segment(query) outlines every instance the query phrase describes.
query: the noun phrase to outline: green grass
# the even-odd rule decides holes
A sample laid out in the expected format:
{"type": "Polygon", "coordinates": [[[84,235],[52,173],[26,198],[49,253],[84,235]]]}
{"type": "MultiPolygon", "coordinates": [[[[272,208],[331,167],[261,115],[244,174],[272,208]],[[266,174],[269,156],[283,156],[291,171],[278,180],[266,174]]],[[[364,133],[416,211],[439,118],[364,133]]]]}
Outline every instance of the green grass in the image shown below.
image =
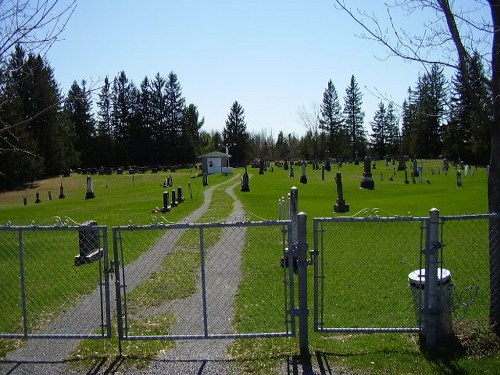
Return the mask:
{"type": "MultiPolygon", "coordinates": [[[[150,309],[161,305],[168,301],[189,297],[196,292],[198,275],[200,264],[199,241],[199,232],[195,230],[185,230],[176,245],[179,250],[169,254],[164,259],[162,268],[158,271],[153,273],[146,281],[127,294],[128,335],[159,335],[163,336],[171,333],[171,327],[174,322],[174,317],[169,314],[144,318],[133,318],[145,313],[150,309]]],[[[137,341],[124,341],[122,354],[126,356],[127,360],[123,365],[141,368],[161,350],[167,350],[175,345],[173,341],[141,340],[137,341]]],[[[103,358],[109,361],[117,356],[118,339],[115,327],[112,340],[101,345],[95,340],[83,340],[72,355],[86,359],[75,363],[79,367],[88,366],[89,361],[96,361],[95,355],[99,353],[99,358],[103,358]]],[[[227,199],[227,195],[224,190],[228,186],[228,182],[224,182],[213,191],[212,200],[207,211],[197,222],[220,221],[227,217],[232,209],[232,200],[227,199]]],[[[153,231],[142,231],[133,237],[141,237],[141,246],[133,245],[127,247],[127,255],[130,249],[135,252],[153,239],[159,238],[163,232],[153,231]]],[[[204,242],[205,247],[213,245],[220,237],[221,229],[205,231],[204,242]]],[[[138,253],[131,256],[134,260],[138,253]]]]}
{"type": "MultiPolygon", "coordinates": [[[[278,218],[278,199],[287,194],[294,185],[299,188],[299,210],[307,213],[309,245],[312,249],[312,218],[317,217],[332,217],[336,194],[334,176],[337,171],[342,172],[345,199],[351,211],[343,215],[352,215],[366,208],[378,208],[381,216],[428,216],[430,208],[437,207],[442,215],[449,215],[487,212],[487,183],[486,170],[480,167],[473,176],[464,177],[463,187],[456,187],[455,171],[437,173],[440,161],[424,161],[424,175],[431,183],[404,184],[404,172],[397,171],[392,182],[393,166],[388,171],[380,161],[374,171],[375,190],[364,190],[359,188],[364,167],[345,164],[340,170],[334,164],[331,172],[325,172],[325,180],[321,180],[321,171],[308,170],[308,184],[299,184],[300,167],[295,167],[295,180],[280,167],[259,176],[257,169],[251,169],[250,192],[235,191],[244,205],[247,217],[253,220],[278,218]]],[[[456,329],[462,345],[430,354],[420,350],[417,336],[410,334],[320,334],[310,331],[310,346],[314,362],[321,361],[331,367],[382,373],[421,374],[496,372],[500,362],[497,340],[490,335],[484,323],[484,309],[472,309],[456,329]]],[[[166,175],[94,176],[96,199],[85,201],[85,176],[74,176],[68,179],[54,179],[40,183],[43,204],[33,205],[35,189],[25,192],[2,193],[0,207],[0,223],[24,224],[47,222],[51,216],[68,216],[78,222],[92,219],[103,225],[148,224],[153,216],[163,216],[150,213],[157,206],[161,206],[163,189],[160,185],[166,175]],[[66,199],[47,201],[46,190],[51,189],[54,198],[61,180],[65,186],[66,199]],[[28,206],[22,206],[22,198],[26,194],[29,198],[28,206]]],[[[377,225],[370,226],[363,236],[374,239],[375,245],[367,248],[354,228],[343,223],[341,229],[329,225],[324,233],[326,244],[336,243],[337,264],[327,264],[327,273],[336,273],[336,278],[327,291],[328,299],[338,299],[338,309],[346,309],[346,314],[327,317],[329,324],[346,326],[352,322],[350,313],[357,313],[355,325],[367,324],[374,315],[363,316],[371,309],[358,309],[348,305],[354,298],[357,303],[366,299],[366,294],[355,290],[350,295],[342,286],[348,283],[353,248],[366,248],[355,258],[357,263],[371,266],[373,257],[389,258],[389,262],[382,268],[375,262],[373,272],[380,272],[388,285],[404,279],[416,262],[414,255],[418,250],[418,239],[396,227],[391,230],[398,241],[407,244],[395,248],[388,238],[376,234],[385,229],[377,225]]],[[[281,238],[278,234],[270,244],[270,234],[251,229],[247,233],[243,264],[244,279],[239,289],[236,309],[237,330],[241,332],[272,329],[282,317],[283,284],[275,286],[283,276],[282,270],[276,271],[281,253],[281,238]],[[258,313],[270,319],[259,321],[248,317],[258,313]]],[[[487,265],[487,241],[476,233],[485,233],[485,227],[470,229],[470,222],[446,222],[445,227],[445,253],[449,256],[445,267],[455,271],[454,280],[458,286],[484,285],[487,272],[475,272],[475,267],[483,270],[487,265]],[[483,263],[470,266],[471,255],[483,263]]],[[[231,349],[232,355],[243,363],[247,371],[253,373],[269,373],[289,355],[297,354],[297,339],[236,340],[231,349]]],[[[201,205],[203,199],[201,179],[190,179],[191,171],[179,171],[174,174],[174,186],[182,185],[186,202],[164,215],[167,220],[175,223],[201,205]],[[188,196],[187,182],[192,183],[193,199],[188,196]]],[[[6,264],[3,275],[15,276],[17,255],[14,236],[0,245],[1,266],[6,264]]],[[[202,221],[220,221],[230,211],[232,203],[221,189],[214,193],[214,205],[202,221]],[[213,210],[221,208],[221,212],[216,214],[213,210]]],[[[402,311],[410,302],[407,288],[391,291],[400,307],[393,310],[402,311]]],[[[182,246],[198,248],[196,233],[182,239],[182,246]]],[[[399,316],[389,316],[399,324],[411,323],[409,314],[399,316]]],[[[210,185],[226,181],[231,177],[209,176],[210,185]]],[[[12,328],[19,321],[18,317],[7,315],[4,321],[12,328]]],[[[484,306],[488,299],[488,293],[478,295],[477,306],[484,306]]],[[[97,346],[108,345],[107,340],[92,340],[97,346]]],[[[138,255],[145,249],[137,246],[134,254],[138,255]]],[[[92,348],[81,356],[92,357],[92,348]]],[[[111,340],[108,344],[116,350],[117,344],[111,340]]],[[[144,348],[130,353],[146,353],[144,348]]],[[[70,248],[68,252],[72,257],[75,250],[70,248]]],[[[212,243],[219,237],[215,233],[212,243]]],[[[51,251],[48,246],[42,253],[51,251]]],[[[149,238],[152,244],[156,237],[149,238]]]]}
{"type": "MultiPolygon", "coordinates": [[[[413,334],[315,334],[310,324],[310,347],[314,363],[320,362],[327,367],[364,371],[371,373],[426,374],[457,373],[495,373],[500,363],[499,342],[487,329],[488,287],[487,248],[487,229],[485,221],[473,221],[445,223],[445,266],[454,272],[454,283],[459,287],[470,285],[481,285],[481,292],[465,319],[456,321],[455,331],[460,341],[456,346],[450,345],[445,349],[430,353],[420,350],[418,336],[413,334]]],[[[419,249],[418,224],[381,224],[369,223],[361,226],[345,223],[341,224],[325,224],[323,235],[329,261],[325,264],[326,284],[325,300],[334,305],[335,314],[328,313],[325,322],[334,327],[407,326],[415,325],[415,316],[407,312],[412,309],[411,296],[406,283],[408,273],[419,266],[418,253],[419,249]]],[[[424,184],[404,184],[404,172],[397,172],[392,182],[388,177],[395,172],[380,167],[373,171],[375,190],[359,189],[363,166],[348,165],[325,173],[325,182],[321,178],[321,171],[308,170],[308,184],[299,184],[299,169],[295,169],[295,179],[288,178],[288,173],[280,168],[261,176],[255,172],[250,180],[251,193],[238,193],[247,211],[255,217],[271,219],[278,216],[277,202],[279,197],[287,195],[293,185],[299,188],[299,210],[308,213],[309,249],[313,247],[312,232],[312,218],[338,216],[333,211],[336,195],[335,172],[342,172],[345,202],[350,205],[350,212],[339,216],[353,215],[367,208],[377,208],[379,216],[428,216],[431,208],[437,207],[442,215],[450,215],[487,212],[487,181],[485,168],[475,170],[475,176],[464,177],[463,187],[457,187],[455,172],[437,174],[438,161],[424,161],[424,184]],[[435,174],[430,174],[430,168],[434,168],[435,174]]],[[[249,372],[267,374],[282,360],[291,354],[298,354],[296,339],[237,340],[230,352],[242,361],[249,372]]],[[[257,274],[267,267],[268,261],[254,264],[244,263],[244,274],[257,274]]],[[[271,250],[265,239],[252,245],[266,254],[271,250]]],[[[239,319],[239,330],[245,331],[254,323],[239,319]]],[[[248,302],[240,296],[238,302],[241,312],[248,302]]],[[[252,281],[249,275],[240,289],[245,290],[252,281]]],[[[248,300],[256,299],[258,294],[253,291],[248,300]]],[[[313,284],[311,267],[309,274],[309,286],[313,284]]],[[[311,286],[308,303],[312,306],[311,286]]],[[[270,309],[263,314],[273,314],[275,310],[270,309]]]]}

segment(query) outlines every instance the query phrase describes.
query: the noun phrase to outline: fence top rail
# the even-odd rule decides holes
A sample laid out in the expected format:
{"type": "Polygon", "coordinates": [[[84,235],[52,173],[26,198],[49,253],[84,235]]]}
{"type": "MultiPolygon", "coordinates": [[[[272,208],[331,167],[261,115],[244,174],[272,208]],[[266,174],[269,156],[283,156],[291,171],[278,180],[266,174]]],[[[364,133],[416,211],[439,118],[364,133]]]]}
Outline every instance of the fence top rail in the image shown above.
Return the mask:
{"type": "Polygon", "coordinates": [[[224,222],[191,223],[165,223],[155,222],[145,225],[133,225],[133,224],[122,226],[114,226],[111,228],[115,231],[120,230],[150,230],[159,229],[163,230],[172,229],[191,229],[208,228],[241,227],[273,226],[290,225],[292,220],[268,220],[266,221],[246,221],[224,222]]]}
{"type": "Polygon", "coordinates": [[[33,221],[29,224],[25,225],[14,225],[9,221],[4,225],[0,225],[0,230],[10,231],[29,230],[86,230],[91,231],[106,230],[108,226],[104,225],[97,225],[97,222],[93,220],[89,220],[82,223],[79,223],[69,217],[61,216],[54,216],[50,218],[45,220],[40,223],[33,221]]]}
{"type": "Polygon", "coordinates": [[[485,219],[500,219],[500,214],[498,213],[485,213],[481,214],[476,214],[454,215],[444,215],[439,217],[443,221],[460,220],[464,220],[485,219]]]}
{"type": "Polygon", "coordinates": [[[316,222],[424,222],[429,221],[429,217],[409,217],[411,216],[405,217],[401,216],[387,217],[371,216],[365,217],[343,216],[345,217],[314,218],[313,221],[316,222]]]}

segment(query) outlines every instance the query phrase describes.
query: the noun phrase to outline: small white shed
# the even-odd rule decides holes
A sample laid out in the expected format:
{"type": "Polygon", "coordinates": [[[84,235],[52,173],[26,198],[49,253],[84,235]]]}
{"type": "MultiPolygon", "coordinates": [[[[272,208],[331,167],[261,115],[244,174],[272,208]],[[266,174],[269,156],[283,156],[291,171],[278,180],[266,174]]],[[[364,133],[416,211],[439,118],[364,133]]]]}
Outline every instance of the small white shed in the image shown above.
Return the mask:
{"type": "Polygon", "coordinates": [[[201,156],[202,172],[209,174],[219,173],[223,173],[223,167],[225,170],[228,165],[228,161],[231,156],[221,152],[215,151],[201,156]]]}

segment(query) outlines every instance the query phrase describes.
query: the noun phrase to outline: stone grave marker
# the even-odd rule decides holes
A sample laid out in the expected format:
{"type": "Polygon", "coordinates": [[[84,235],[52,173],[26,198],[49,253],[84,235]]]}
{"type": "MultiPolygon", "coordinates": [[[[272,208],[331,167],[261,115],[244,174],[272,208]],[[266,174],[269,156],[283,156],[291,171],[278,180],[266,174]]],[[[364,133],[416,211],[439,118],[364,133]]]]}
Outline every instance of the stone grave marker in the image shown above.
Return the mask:
{"type": "Polygon", "coordinates": [[[306,163],[304,160],[302,163],[302,171],[300,179],[300,183],[305,184],[307,184],[306,167],[306,163]]]}
{"type": "Polygon", "coordinates": [[[95,196],[93,188],[93,184],[91,176],[87,176],[87,190],[86,194],[85,199],[91,199],[95,198],[95,196]]]}
{"type": "Polygon", "coordinates": [[[364,170],[360,185],[361,188],[366,189],[373,190],[374,188],[374,182],[373,177],[371,171],[371,160],[369,156],[365,156],[364,161],[364,170]]]}
{"type": "Polygon", "coordinates": [[[345,200],[343,194],[343,189],[341,176],[341,172],[337,172],[335,178],[337,190],[337,198],[336,203],[334,206],[334,212],[338,213],[342,213],[349,212],[349,205],[345,205],[345,200]]]}
{"type": "MultiPolygon", "coordinates": [[[[99,232],[96,230],[87,229],[89,230],[80,229],[79,232],[79,254],[74,258],[74,262],[75,266],[79,266],[84,264],[93,262],[101,258],[103,254],[101,247],[100,249],[99,232]]],[[[85,227],[93,226],[97,226],[97,221],[87,221],[81,225],[85,227]]]]}

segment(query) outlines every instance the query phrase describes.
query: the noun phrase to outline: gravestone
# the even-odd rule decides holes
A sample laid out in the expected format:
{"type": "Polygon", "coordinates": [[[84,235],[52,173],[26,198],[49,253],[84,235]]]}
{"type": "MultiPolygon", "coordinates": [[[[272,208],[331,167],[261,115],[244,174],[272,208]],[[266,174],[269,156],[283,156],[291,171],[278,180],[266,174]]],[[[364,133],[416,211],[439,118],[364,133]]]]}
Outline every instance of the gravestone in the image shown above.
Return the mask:
{"type": "Polygon", "coordinates": [[[27,197],[25,197],[24,196],[23,201],[24,206],[27,206],[28,201],[27,203],[27,197]]]}
{"type": "Polygon", "coordinates": [[[292,164],[291,163],[290,168],[289,177],[294,178],[294,169],[292,164]]]}
{"type": "Polygon", "coordinates": [[[408,175],[406,168],[405,171],[405,179],[404,183],[407,184],[409,184],[408,175]]]}
{"type": "Polygon", "coordinates": [[[374,188],[374,182],[373,177],[371,171],[371,160],[369,156],[364,157],[364,170],[360,185],[361,188],[366,189],[373,190],[374,188]]]}
{"type": "Polygon", "coordinates": [[[202,176],[202,183],[203,187],[208,186],[208,175],[207,173],[203,173],[202,176]]]}
{"type": "Polygon", "coordinates": [[[175,189],[171,191],[172,196],[171,205],[172,207],[176,207],[178,204],[178,202],[176,198],[176,191],[175,189]]]}
{"type": "Polygon", "coordinates": [[[261,159],[259,165],[259,173],[260,175],[264,174],[264,161],[265,160],[261,159]]]}
{"type": "Polygon", "coordinates": [[[456,175],[457,181],[456,183],[458,187],[462,187],[462,174],[460,170],[457,170],[457,174],[456,175]]]}
{"type": "Polygon", "coordinates": [[[306,167],[306,163],[304,160],[302,163],[302,171],[300,179],[300,183],[305,184],[307,184],[306,167]]]}
{"type": "Polygon", "coordinates": [[[341,173],[337,171],[335,179],[337,190],[337,198],[336,203],[334,206],[334,212],[338,213],[342,213],[349,212],[349,205],[345,205],[345,200],[343,194],[343,189],[341,177],[341,173]]]}
{"type": "Polygon", "coordinates": [[[87,176],[87,190],[86,194],[85,199],[91,199],[95,198],[95,195],[93,189],[93,184],[91,176],[87,176]]]}
{"type": "Polygon", "coordinates": [[[50,189],[48,192],[48,198],[50,202],[52,199],[52,195],[50,189]]]}
{"type": "Polygon", "coordinates": [[[289,169],[289,165],[287,159],[284,160],[283,168],[284,170],[288,170],[289,169]]]}
{"type": "Polygon", "coordinates": [[[36,196],[35,203],[37,203],[37,204],[42,202],[40,198],[40,195],[37,191],[36,196]]]}
{"type": "Polygon", "coordinates": [[[397,169],[400,170],[404,170],[408,169],[406,167],[406,162],[404,156],[401,154],[400,153],[399,161],[397,169]]]}
{"type": "Polygon", "coordinates": [[[177,199],[178,203],[181,203],[185,201],[185,198],[183,197],[182,188],[183,187],[179,186],[177,188],[177,199]]]}
{"type": "Polygon", "coordinates": [[[419,177],[418,166],[416,157],[413,161],[413,177],[419,177]]]}
{"type": "MultiPolygon", "coordinates": [[[[80,228],[79,233],[79,254],[74,258],[74,262],[75,266],[79,266],[84,264],[93,262],[101,258],[103,254],[101,247],[100,249],[99,231],[90,229],[85,230],[80,228]]],[[[83,227],[97,226],[97,221],[87,221],[82,224],[83,227]]]]}
{"type": "Polygon", "coordinates": [[[248,192],[250,191],[249,182],[249,177],[247,171],[247,166],[245,166],[245,171],[242,177],[240,191],[244,192],[248,192]]]}
{"type": "Polygon", "coordinates": [[[165,213],[170,211],[171,209],[171,207],[169,203],[169,193],[168,191],[164,191],[163,194],[163,206],[161,210],[162,213],[165,213]]]}
{"type": "Polygon", "coordinates": [[[59,199],[64,199],[65,197],[64,190],[62,182],[61,183],[59,190],[60,190],[59,199]]]}
{"type": "Polygon", "coordinates": [[[188,189],[190,194],[190,198],[193,199],[192,188],[190,182],[188,182],[188,189]]]}

